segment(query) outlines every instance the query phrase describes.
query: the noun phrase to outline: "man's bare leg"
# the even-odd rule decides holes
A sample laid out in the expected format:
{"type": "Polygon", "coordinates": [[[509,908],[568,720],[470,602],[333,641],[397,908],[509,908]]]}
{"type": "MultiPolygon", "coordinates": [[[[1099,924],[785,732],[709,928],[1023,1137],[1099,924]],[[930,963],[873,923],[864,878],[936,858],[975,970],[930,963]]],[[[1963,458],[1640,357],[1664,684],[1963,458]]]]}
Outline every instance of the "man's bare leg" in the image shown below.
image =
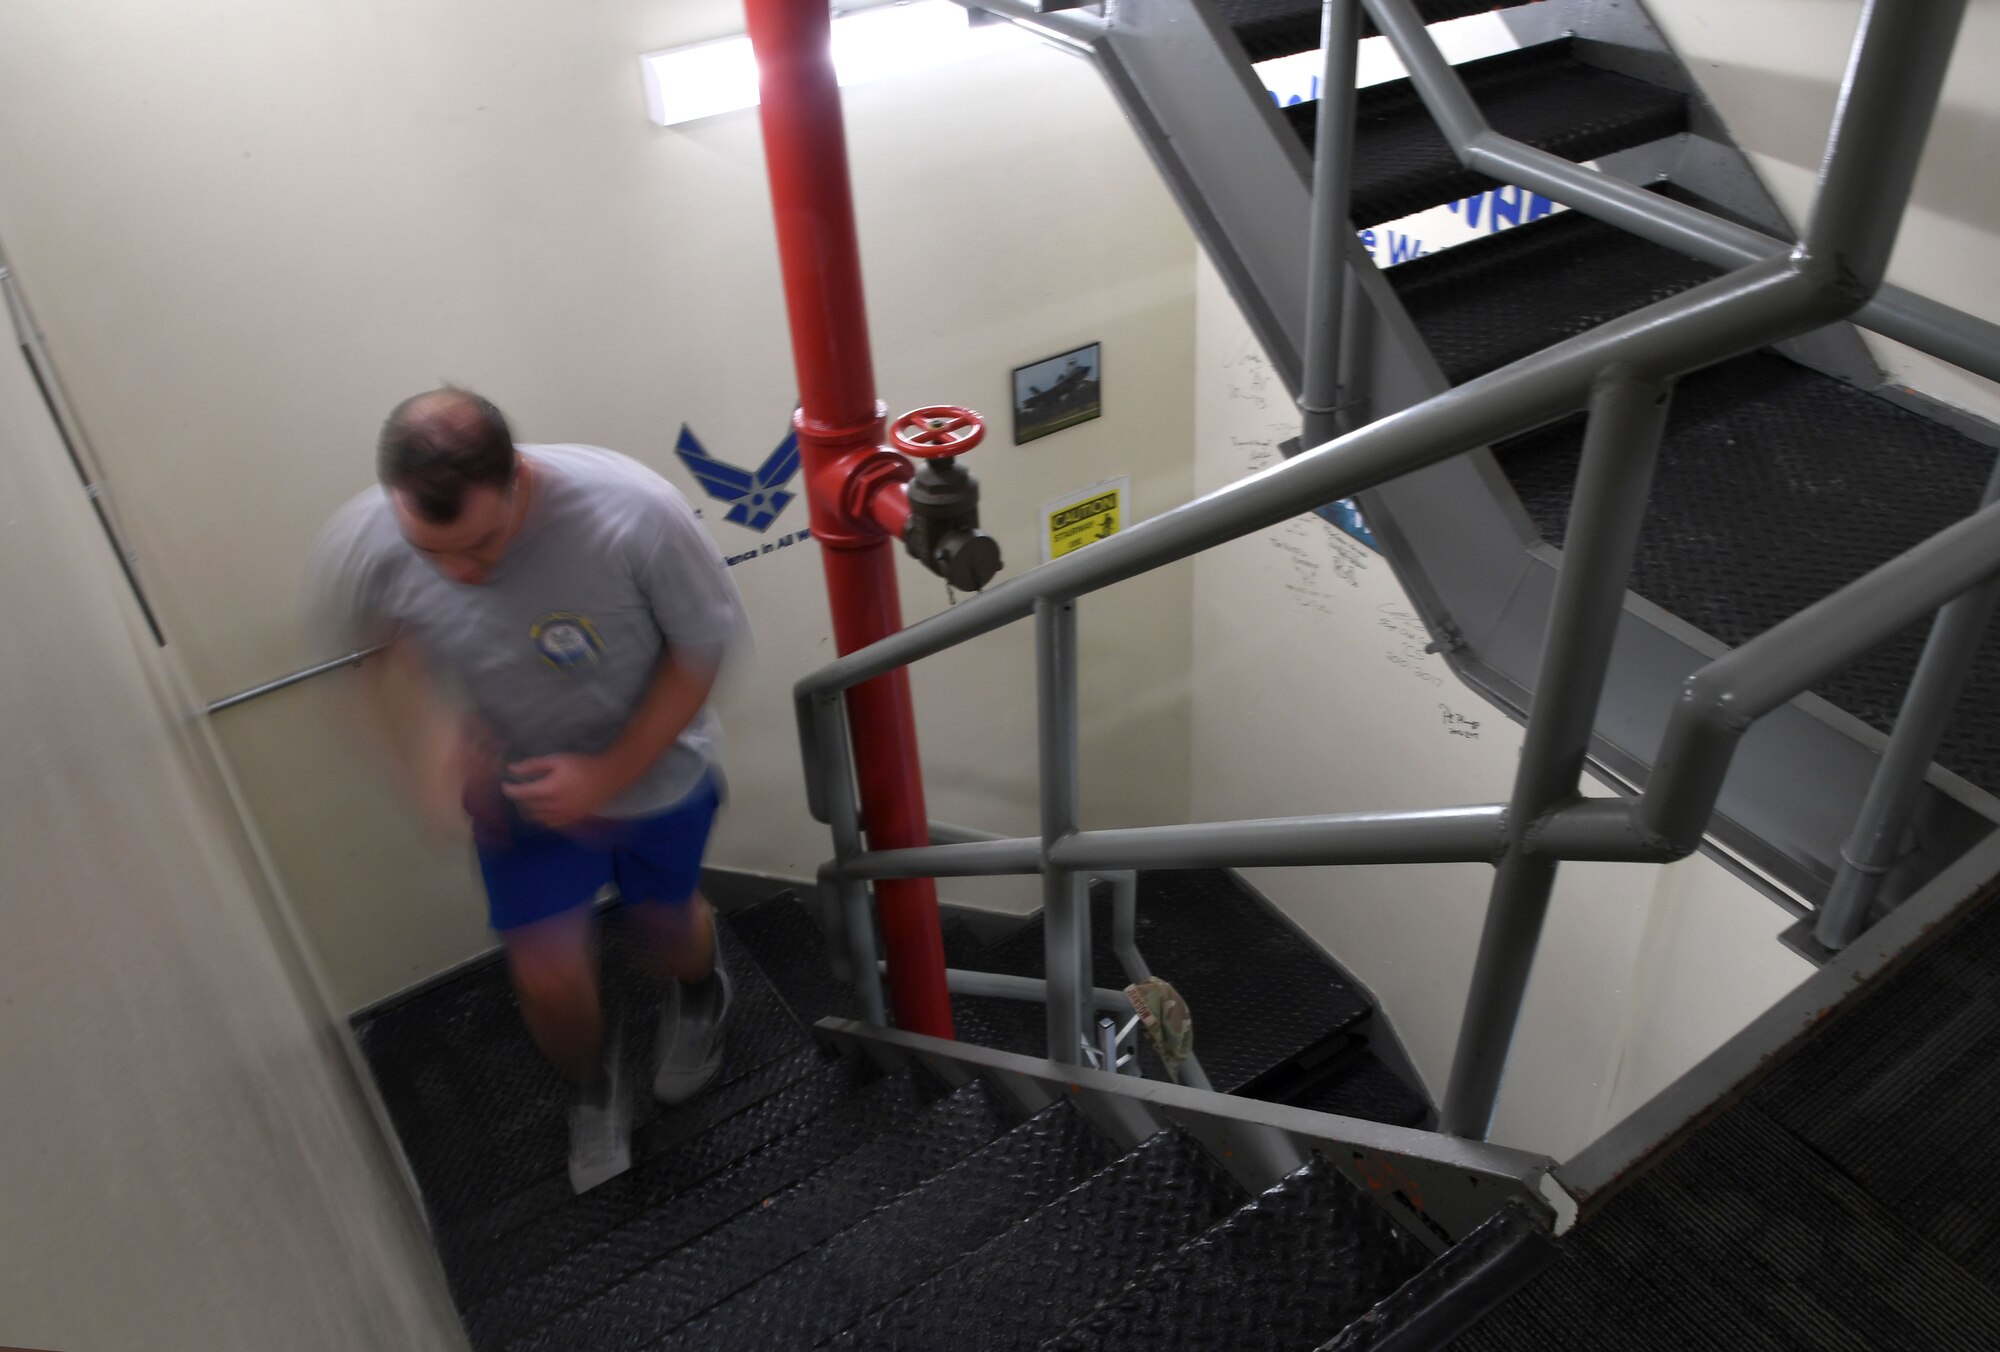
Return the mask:
{"type": "Polygon", "coordinates": [[[670,977],[688,986],[699,986],[707,980],[715,966],[715,940],[712,908],[698,891],[682,904],[643,902],[631,908],[644,938],[642,960],[648,971],[664,979],[670,977]]]}
{"type": "Polygon", "coordinates": [[[512,975],[530,1034],[549,1061],[575,1085],[570,1111],[570,1179],[579,1194],[630,1168],[628,1100],[620,1085],[616,1054],[606,1055],[605,1023],[593,951],[591,910],[587,905],[502,934],[512,975]]]}
{"type": "Polygon", "coordinates": [[[591,1086],[603,1076],[604,1019],[592,951],[592,916],[587,905],[502,934],[513,981],[531,1036],[552,1065],[579,1087],[591,1086]]]}

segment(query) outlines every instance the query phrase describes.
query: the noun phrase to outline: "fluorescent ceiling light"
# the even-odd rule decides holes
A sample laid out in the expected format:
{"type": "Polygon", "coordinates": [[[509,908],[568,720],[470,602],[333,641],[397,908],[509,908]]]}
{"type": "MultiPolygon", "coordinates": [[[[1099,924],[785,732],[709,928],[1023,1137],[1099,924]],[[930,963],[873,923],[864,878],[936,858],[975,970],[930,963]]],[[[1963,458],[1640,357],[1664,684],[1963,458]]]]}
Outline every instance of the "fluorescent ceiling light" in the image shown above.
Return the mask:
{"type": "MultiPolygon", "coordinates": [[[[832,57],[838,83],[845,87],[929,69],[1039,41],[1031,34],[1011,23],[971,24],[968,12],[950,0],[914,0],[835,15],[831,28],[832,57]]],[[[759,98],[756,60],[748,37],[734,37],[646,54],[641,58],[650,117],[658,126],[674,125],[757,105],[759,98]]]]}

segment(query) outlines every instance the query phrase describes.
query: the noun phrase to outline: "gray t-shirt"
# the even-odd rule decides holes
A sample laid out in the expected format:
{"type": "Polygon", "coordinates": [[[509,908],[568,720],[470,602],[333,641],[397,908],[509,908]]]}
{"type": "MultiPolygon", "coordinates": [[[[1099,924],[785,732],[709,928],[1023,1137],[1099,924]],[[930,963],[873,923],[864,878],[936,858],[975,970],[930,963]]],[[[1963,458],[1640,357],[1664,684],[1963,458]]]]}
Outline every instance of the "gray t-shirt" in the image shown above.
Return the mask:
{"type": "MultiPolygon", "coordinates": [[[[464,585],[445,578],[404,540],[385,491],[371,488],[344,506],[322,531],[309,572],[314,618],[327,640],[361,647],[399,636],[415,639],[428,661],[498,738],[507,761],[563,752],[596,754],[614,743],[649,688],[664,646],[715,661],[746,629],[742,606],[723,560],[682,495],[655,472],[615,452],[575,444],[519,446],[533,467],[535,490],[526,517],[497,568],[482,585],[464,585]]],[[[631,817],[659,812],[691,792],[719,756],[719,724],[705,707],[650,769],[606,808],[604,816],[631,817]]]]}

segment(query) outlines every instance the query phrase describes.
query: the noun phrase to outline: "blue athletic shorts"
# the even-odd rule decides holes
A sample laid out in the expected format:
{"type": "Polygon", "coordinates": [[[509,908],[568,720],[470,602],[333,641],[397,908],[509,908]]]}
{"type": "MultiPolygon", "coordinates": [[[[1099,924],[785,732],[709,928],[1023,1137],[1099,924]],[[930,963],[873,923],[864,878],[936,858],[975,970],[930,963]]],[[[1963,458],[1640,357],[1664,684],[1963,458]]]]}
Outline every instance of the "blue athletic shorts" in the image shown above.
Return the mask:
{"type": "Polygon", "coordinates": [[[656,815],[627,819],[592,819],[557,832],[535,825],[508,808],[505,820],[475,829],[475,845],[489,901],[489,924],[497,931],[516,929],[588,904],[606,883],[614,883],[625,902],[685,903],[697,889],[704,848],[724,794],[712,772],[685,798],[656,815]]]}

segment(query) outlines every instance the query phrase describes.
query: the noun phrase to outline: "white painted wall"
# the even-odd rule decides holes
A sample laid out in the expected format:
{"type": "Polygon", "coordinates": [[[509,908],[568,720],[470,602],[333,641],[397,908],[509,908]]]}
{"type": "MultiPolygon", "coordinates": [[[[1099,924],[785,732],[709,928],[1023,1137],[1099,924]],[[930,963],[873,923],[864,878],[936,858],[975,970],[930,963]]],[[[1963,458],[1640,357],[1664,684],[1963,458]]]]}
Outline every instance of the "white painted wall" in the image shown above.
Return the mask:
{"type": "Polygon", "coordinates": [[[0,767],[0,894],[6,901],[0,957],[0,1344],[53,1349],[148,1348],[168,1352],[347,1352],[354,1348],[447,1349],[466,1345],[421,1222],[368,1115],[313,982],[288,942],[277,903],[241,837],[171,661],[152,645],[16,349],[0,353],[0,628],[18,640],[0,646],[0,721],[8,735],[0,767]]]}
{"type": "MultiPolygon", "coordinates": [[[[1304,516],[1199,557],[1195,585],[1192,812],[1200,820],[1505,801],[1520,745],[1520,729],[1458,683],[1441,659],[1422,652],[1428,637],[1383,560],[1314,516],[1304,516]]],[[[1700,856],[1666,868],[1589,864],[1563,866],[1495,1121],[1494,1139],[1564,1157],[1704,1055],[1810,969],[1774,940],[1789,918],[1769,901],[1700,856]]],[[[1249,878],[1372,990],[1434,1094],[1446,1083],[1492,872],[1479,864],[1387,868],[1253,870],[1249,878]]],[[[1212,266],[1197,267],[1196,482],[1206,493],[1276,459],[1276,443],[1298,431],[1296,415],[1212,266]]]]}
{"type": "MultiPolygon", "coordinates": [[[[1861,5],[1860,0],[1764,0],[1748,5],[1727,0],[1646,0],[1647,7],[1795,226],[1804,221],[1861,5]]],[[[2000,89],[1991,78],[1994,54],[2000,52],[2000,0],[1970,0],[1937,113],[1888,273],[1888,281],[1990,320],[2000,320],[2000,159],[2000,89]]],[[[2000,419],[2000,387],[1895,343],[1869,336],[1878,359],[1894,380],[1991,419],[2000,419]]]]}
{"type": "MultiPolygon", "coordinates": [[[[720,457],[753,465],[784,435],[794,391],[755,113],[662,130],[645,120],[638,54],[740,28],[740,5],[712,0],[556,5],[527,0],[78,1],[0,6],[0,228],[133,534],[177,650],[204,696],[231,692],[327,655],[306,648],[295,616],[300,568],[314,531],[335,505],[370,482],[373,433],[393,400],[447,377],[492,395],[527,440],[590,440],[635,454],[699,496],[670,453],[682,420],[720,457]]],[[[1036,558],[1033,512],[1049,495],[1129,473],[1140,517],[1189,495],[1193,241],[1094,71],[1075,59],[1036,48],[850,93],[847,104],[879,386],[891,408],[961,401],[995,414],[995,436],[971,461],[987,489],[986,517],[1016,569],[1036,558]],[[1102,419],[1016,449],[1007,434],[1007,369],[1093,339],[1104,343],[1107,411],[1102,419]]],[[[361,760],[332,706],[334,677],[225,714],[218,727],[341,1001],[358,1006],[478,950],[488,941],[464,842],[430,840],[361,760]]],[[[1089,610],[1084,635],[1086,806],[1093,824],[1176,820],[1186,811],[1189,579],[1187,568],[1131,584],[1089,610]]],[[[808,877],[828,844],[805,814],[787,693],[794,678],[830,655],[816,547],[807,544],[738,567],[760,645],[723,694],[734,798],[710,857],[719,864],[808,877]]],[[[1032,642],[1022,626],[918,667],[915,684],[934,815],[1008,832],[1033,829],[1032,642]]],[[[960,885],[947,896],[1005,908],[1036,905],[1032,883],[960,885]]],[[[802,501],[762,537],[710,517],[719,544],[734,554],[804,525],[802,501]]],[[[945,604],[944,584],[906,562],[905,611],[914,619],[945,604]]]]}

